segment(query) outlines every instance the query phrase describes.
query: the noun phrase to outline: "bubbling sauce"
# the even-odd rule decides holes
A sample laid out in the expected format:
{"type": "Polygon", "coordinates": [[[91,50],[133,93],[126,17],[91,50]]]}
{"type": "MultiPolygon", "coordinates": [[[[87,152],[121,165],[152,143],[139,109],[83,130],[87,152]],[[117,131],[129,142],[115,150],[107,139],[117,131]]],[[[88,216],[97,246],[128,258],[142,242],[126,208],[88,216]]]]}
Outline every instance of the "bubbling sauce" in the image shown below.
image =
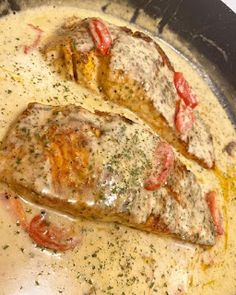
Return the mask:
{"type": "MultiPolygon", "coordinates": [[[[234,274],[236,263],[236,238],[233,230],[236,226],[235,212],[236,208],[235,158],[228,156],[223,150],[225,145],[236,138],[235,131],[222,107],[206,82],[186,59],[161,40],[157,40],[165,51],[177,70],[183,72],[199,97],[200,103],[198,109],[209,126],[213,135],[216,154],[216,170],[212,171],[205,170],[195,163],[182,157],[182,161],[194,172],[206,191],[215,190],[218,194],[218,200],[224,216],[225,235],[219,239],[214,247],[205,250],[197,246],[118,225],[72,218],[49,210],[51,220],[65,226],[72,223],[82,239],[82,243],[72,251],[64,253],[55,253],[35,246],[24,231],[16,224],[7,207],[7,202],[1,197],[0,216],[0,286],[2,295],[17,294],[118,294],[181,294],[185,291],[189,294],[236,294],[236,278],[234,274]]],[[[2,18],[0,22],[0,41],[1,45],[0,62],[0,135],[2,139],[10,124],[20,112],[24,110],[29,102],[35,101],[52,105],[75,104],[91,110],[95,109],[120,113],[133,120],[140,121],[137,117],[129,111],[105,101],[75,83],[67,81],[48,67],[38,49],[32,49],[28,54],[24,54],[24,46],[32,44],[37,34],[28,24],[36,25],[43,31],[39,46],[43,46],[48,38],[61,24],[66,17],[75,16],[82,17],[99,16],[112,23],[132,27],[126,23],[106,15],[73,7],[41,7],[2,18]]],[[[24,201],[27,214],[31,217],[42,208],[24,201]]]]}

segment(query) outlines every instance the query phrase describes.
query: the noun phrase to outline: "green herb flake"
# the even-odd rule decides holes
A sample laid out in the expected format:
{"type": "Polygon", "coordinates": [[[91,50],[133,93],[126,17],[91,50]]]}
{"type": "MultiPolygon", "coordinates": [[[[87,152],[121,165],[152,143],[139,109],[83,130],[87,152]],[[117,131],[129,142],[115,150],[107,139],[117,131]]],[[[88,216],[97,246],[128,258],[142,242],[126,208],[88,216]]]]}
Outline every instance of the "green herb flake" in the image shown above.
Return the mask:
{"type": "Polygon", "coordinates": [[[16,163],[17,165],[21,163],[21,159],[17,157],[16,159],[16,163]]]}

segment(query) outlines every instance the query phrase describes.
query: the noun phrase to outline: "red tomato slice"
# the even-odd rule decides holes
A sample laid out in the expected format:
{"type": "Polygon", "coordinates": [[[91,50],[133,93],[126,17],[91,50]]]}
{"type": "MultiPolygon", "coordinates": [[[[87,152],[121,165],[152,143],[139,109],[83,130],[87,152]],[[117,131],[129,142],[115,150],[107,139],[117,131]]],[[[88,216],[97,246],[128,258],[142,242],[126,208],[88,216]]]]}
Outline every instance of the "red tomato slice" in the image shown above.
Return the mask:
{"type": "Polygon", "coordinates": [[[144,187],[147,190],[153,191],[159,188],[165,183],[168,176],[171,168],[172,168],[174,161],[174,153],[172,147],[168,144],[164,142],[160,142],[157,146],[155,152],[155,171],[149,176],[145,182],[144,187]]]}
{"type": "Polygon", "coordinates": [[[191,108],[185,105],[183,101],[179,100],[177,103],[175,119],[175,125],[178,132],[182,134],[186,133],[192,129],[195,119],[194,113],[193,112],[191,108]]]}
{"type": "Polygon", "coordinates": [[[92,19],[89,23],[89,29],[95,43],[96,47],[102,55],[106,55],[109,53],[111,45],[112,45],[112,39],[109,31],[105,23],[100,19],[92,19]]]}
{"type": "Polygon", "coordinates": [[[34,217],[31,221],[29,225],[29,235],[34,241],[37,245],[53,250],[65,251],[71,249],[73,249],[80,241],[80,240],[76,238],[71,236],[69,231],[63,228],[59,228],[56,226],[47,222],[45,215],[39,214],[34,217]]]}
{"type": "Polygon", "coordinates": [[[24,48],[24,53],[27,54],[34,49],[37,48],[41,40],[41,36],[43,32],[40,28],[35,26],[31,24],[28,24],[28,26],[29,26],[34,30],[35,30],[37,34],[35,39],[34,40],[31,45],[25,45],[24,48]]]}
{"type": "Polygon", "coordinates": [[[174,75],[174,81],[175,87],[179,96],[182,98],[185,103],[185,105],[191,107],[191,108],[195,108],[198,104],[198,102],[196,96],[193,94],[191,89],[188,83],[181,72],[175,72],[174,75]]]}
{"type": "Polygon", "coordinates": [[[9,200],[10,205],[12,210],[14,214],[17,218],[20,224],[25,231],[29,230],[28,229],[28,224],[27,219],[22,203],[18,197],[10,197],[9,200]]]}
{"type": "Polygon", "coordinates": [[[216,200],[216,193],[212,191],[206,194],[206,201],[212,217],[216,230],[216,231],[218,235],[222,235],[224,234],[224,230],[222,226],[221,218],[220,213],[217,207],[216,200]]]}

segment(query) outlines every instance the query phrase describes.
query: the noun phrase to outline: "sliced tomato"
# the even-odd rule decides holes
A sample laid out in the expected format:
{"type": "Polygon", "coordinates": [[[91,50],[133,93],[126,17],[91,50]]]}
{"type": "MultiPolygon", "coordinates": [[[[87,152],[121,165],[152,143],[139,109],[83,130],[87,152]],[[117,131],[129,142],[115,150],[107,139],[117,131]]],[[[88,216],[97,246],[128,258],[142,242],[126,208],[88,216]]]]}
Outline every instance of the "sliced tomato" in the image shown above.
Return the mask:
{"type": "Polygon", "coordinates": [[[102,55],[106,55],[109,54],[110,48],[112,44],[112,40],[111,35],[105,23],[100,19],[93,18],[89,23],[89,29],[95,43],[96,47],[102,55]]]}
{"type": "Polygon", "coordinates": [[[67,229],[57,227],[57,226],[47,222],[45,215],[41,214],[34,216],[29,225],[29,235],[34,241],[37,245],[53,250],[66,251],[66,250],[73,249],[80,241],[79,239],[72,236],[71,235],[71,231],[65,230],[67,229]]]}
{"type": "Polygon", "coordinates": [[[23,207],[22,203],[18,197],[11,197],[10,196],[9,201],[11,208],[12,211],[18,220],[23,229],[26,231],[28,230],[28,224],[27,219],[24,208],[23,207]]]}
{"type": "Polygon", "coordinates": [[[180,99],[177,103],[176,109],[175,120],[175,124],[176,128],[179,133],[184,134],[191,130],[193,126],[195,119],[194,113],[190,107],[185,105],[185,103],[181,100],[180,99]]]}
{"type": "Polygon", "coordinates": [[[28,26],[32,28],[37,34],[33,42],[29,45],[25,45],[24,48],[24,53],[27,54],[34,49],[37,48],[41,40],[41,36],[43,32],[39,27],[37,27],[32,24],[28,24],[28,26]]]}
{"type": "Polygon", "coordinates": [[[191,108],[195,108],[198,104],[198,102],[196,96],[193,94],[191,89],[188,83],[181,72],[174,72],[174,83],[178,94],[185,103],[185,105],[191,107],[191,108]]]}
{"type": "Polygon", "coordinates": [[[151,191],[155,190],[159,188],[165,183],[168,176],[171,168],[172,168],[174,161],[174,153],[172,147],[168,144],[164,142],[160,142],[157,146],[155,152],[155,164],[154,171],[146,180],[144,186],[145,189],[151,191]]]}
{"type": "Polygon", "coordinates": [[[212,191],[206,194],[206,201],[212,217],[216,230],[216,231],[218,235],[222,235],[224,234],[224,230],[222,224],[222,222],[219,210],[218,210],[216,202],[216,193],[212,191]]]}

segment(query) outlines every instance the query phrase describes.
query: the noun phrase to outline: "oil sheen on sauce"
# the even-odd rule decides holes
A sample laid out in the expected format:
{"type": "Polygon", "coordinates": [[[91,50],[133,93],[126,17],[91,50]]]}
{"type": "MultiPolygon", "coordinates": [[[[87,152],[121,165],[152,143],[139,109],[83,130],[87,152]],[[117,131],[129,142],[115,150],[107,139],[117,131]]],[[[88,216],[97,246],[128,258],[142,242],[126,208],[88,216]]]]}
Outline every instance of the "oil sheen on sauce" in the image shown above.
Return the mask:
{"type": "MultiPolygon", "coordinates": [[[[216,245],[210,249],[203,249],[193,245],[128,228],[123,226],[79,219],[75,220],[50,210],[50,218],[58,223],[66,225],[73,223],[76,230],[82,241],[78,247],[65,253],[54,253],[36,246],[32,242],[16,223],[7,206],[7,202],[1,199],[0,214],[0,295],[31,294],[77,294],[184,294],[235,294],[236,290],[236,240],[235,236],[236,220],[235,214],[236,206],[235,159],[222,151],[225,145],[236,138],[234,129],[210,88],[196,70],[179,54],[166,44],[159,41],[177,70],[183,72],[199,97],[200,103],[198,108],[213,134],[217,160],[215,171],[207,171],[192,161],[182,159],[195,174],[206,190],[212,189],[218,192],[218,200],[224,216],[226,234],[218,240],[216,245]]],[[[0,20],[0,42],[1,46],[0,61],[0,138],[4,136],[10,124],[22,110],[26,108],[27,104],[34,101],[56,105],[74,103],[90,110],[97,109],[120,113],[134,120],[139,121],[132,113],[102,100],[73,82],[64,80],[48,66],[37,49],[25,55],[22,46],[31,44],[35,37],[35,32],[28,24],[38,26],[43,30],[41,46],[47,38],[62,22],[64,18],[75,15],[80,17],[99,16],[118,25],[128,25],[107,15],[99,15],[95,12],[69,7],[42,7],[6,17],[0,20]]],[[[25,202],[26,213],[31,216],[41,208],[25,202]]]]}

